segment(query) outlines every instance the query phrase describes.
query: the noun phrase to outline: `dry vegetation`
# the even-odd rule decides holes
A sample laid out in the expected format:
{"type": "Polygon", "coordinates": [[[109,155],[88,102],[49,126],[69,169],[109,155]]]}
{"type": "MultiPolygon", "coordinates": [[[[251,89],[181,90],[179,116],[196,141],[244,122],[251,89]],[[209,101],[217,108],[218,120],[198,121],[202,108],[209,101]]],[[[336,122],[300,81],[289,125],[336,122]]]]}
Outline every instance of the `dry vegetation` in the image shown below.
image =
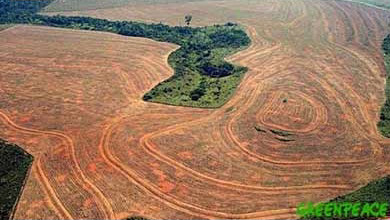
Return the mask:
{"type": "Polygon", "coordinates": [[[171,3],[157,6],[135,5],[118,8],[71,12],[65,14],[94,16],[115,19],[135,19],[180,24],[185,14],[192,14],[196,25],[234,21],[245,25],[254,42],[248,49],[232,56],[230,60],[249,69],[236,93],[228,103],[221,108],[212,110],[167,106],[140,101],[142,95],[156,84],[173,74],[166,62],[167,55],[177,46],[143,39],[124,37],[111,34],[38,27],[19,26],[0,32],[0,136],[13,142],[28,146],[27,150],[35,156],[32,172],[16,212],[16,218],[122,218],[132,214],[155,218],[294,218],[297,204],[303,201],[324,201],[350,191],[390,172],[389,141],[382,138],[376,127],[380,107],[384,100],[384,88],[385,72],[380,47],[388,27],[388,14],[384,11],[352,3],[337,1],[298,0],[284,1],[275,0],[243,1],[230,1],[171,3]]]}

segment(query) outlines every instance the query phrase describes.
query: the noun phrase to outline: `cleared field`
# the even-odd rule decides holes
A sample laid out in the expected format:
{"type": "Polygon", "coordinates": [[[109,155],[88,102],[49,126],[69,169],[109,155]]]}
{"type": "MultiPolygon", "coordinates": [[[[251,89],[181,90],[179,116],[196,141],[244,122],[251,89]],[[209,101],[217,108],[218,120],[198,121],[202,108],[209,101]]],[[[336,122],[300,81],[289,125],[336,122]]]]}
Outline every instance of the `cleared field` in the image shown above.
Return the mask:
{"type": "Polygon", "coordinates": [[[388,14],[384,11],[349,2],[305,0],[232,1],[173,3],[150,6],[143,5],[65,13],[70,15],[85,15],[113,19],[135,19],[180,24],[185,14],[192,14],[196,25],[234,21],[245,25],[253,41],[248,49],[232,56],[230,60],[249,69],[233,98],[222,108],[211,110],[168,106],[142,102],[142,95],[160,81],[172,75],[165,58],[176,46],[142,39],[122,37],[111,34],[21,26],[0,32],[0,112],[0,135],[24,146],[36,157],[32,177],[28,183],[16,213],[16,218],[118,218],[133,214],[157,218],[295,218],[295,206],[302,201],[325,201],[356,189],[372,180],[390,173],[389,141],[381,137],[376,126],[384,96],[385,71],[380,46],[388,27],[388,14]]]}
{"type": "Polygon", "coordinates": [[[390,9],[390,0],[346,0],[349,1],[360,3],[363,4],[370,6],[377,7],[385,9],[390,9]]]}
{"type": "Polygon", "coordinates": [[[148,4],[152,5],[157,4],[176,3],[185,2],[211,1],[220,1],[218,0],[98,0],[100,1],[92,0],[85,0],[81,1],[77,0],[54,0],[52,4],[49,5],[43,10],[47,12],[72,11],[90,10],[110,8],[114,8],[128,5],[141,4],[148,4]]]}
{"type": "Polygon", "coordinates": [[[47,6],[44,10],[44,11],[49,12],[66,11],[83,10],[90,10],[108,8],[118,7],[130,4],[133,0],[103,0],[99,1],[93,0],[82,0],[84,1],[70,0],[71,1],[54,0],[52,4],[47,6]]]}

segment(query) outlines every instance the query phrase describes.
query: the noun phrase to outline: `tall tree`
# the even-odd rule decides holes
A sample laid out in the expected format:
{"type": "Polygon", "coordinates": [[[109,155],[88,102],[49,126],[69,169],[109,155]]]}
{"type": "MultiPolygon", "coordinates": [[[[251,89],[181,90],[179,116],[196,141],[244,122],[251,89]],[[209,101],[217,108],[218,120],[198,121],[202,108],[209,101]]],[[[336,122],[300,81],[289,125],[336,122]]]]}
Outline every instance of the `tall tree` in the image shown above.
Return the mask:
{"type": "Polygon", "coordinates": [[[186,15],[185,18],[185,23],[188,25],[186,26],[190,25],[190,24],[192,20],[192,15],[186,15]]]}

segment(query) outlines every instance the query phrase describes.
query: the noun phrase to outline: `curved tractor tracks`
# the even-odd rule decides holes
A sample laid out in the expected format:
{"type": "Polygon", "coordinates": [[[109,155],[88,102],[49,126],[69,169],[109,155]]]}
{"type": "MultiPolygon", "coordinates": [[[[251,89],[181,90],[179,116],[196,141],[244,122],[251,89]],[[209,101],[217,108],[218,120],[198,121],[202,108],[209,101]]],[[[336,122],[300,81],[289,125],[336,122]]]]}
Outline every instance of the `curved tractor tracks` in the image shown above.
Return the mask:
{"type": "MultiPolygon", "coordinates": [[[[171,196],[160,191],[158,188],[139,177],[136,173],[129,168],[123,165],[111,152],[109,148],[109,143],[110,137],[116,125],[120,123],[120,119],[116,123],[112,124],[106,128],[100,142],[99,146],[99,150],[105,161],[107,162],[125,176],[133,183],[144,190],[151,194],[152,196],[161,201],[165,204],[175,209],[189,214],[194,216],[198,216],[204,218],[225,218],[242,219],[265,218],[290,218],[295,216],[295,208],[289,209],[272,210],[252,213],[240,214],[227,213],[214,211],[203,208],[198,207],[178,200],[171,196]]],[[[234,186],[241,186],[239,185],[235,185],[231,183],[234,186]]],[[[179,164],[178,167],[182,167],[179,164]]]]}
{"type": "MultiPolygon", "coordinates": [[[[376,82],[381,80],[380,74],[381,68],[359,45],[358,26],[347,13],[350,7],[339,6],[339,2],[305,1],[294,4],[294,0],[279,1],[271,0],[256,7],[232,4],[238,9],[259,14],[259,19],[248,16],[237,22],[244,24],[253,43],[246,49],[225,59],[250,68],[228,103],[218,109],[204,111],[142,102],[138,91],[155,84],[160,75],[154,72],[163,72],[165,77],[173,73],[168,64],[166,51],[160,51],[159,56],[164,54],[164,63],[151,55],[154,48],[149,48],[150,57],[137,54],[137,60],[147,63],[144,68],[145,75],[132,75],[127,73],[128,67],[118,61],[112,68],[121,82],[112,86],[121,86],[129,104],[112,114],[106,114],[99,119],[104,122],[98,135],[92,136],[97,146],[88,146],[88,156],[99,157],[99,165],[109,167],[110,172],[96,169],[90,173],[82,168],[78,152],[84,148],[65,134],[55,131],[45,131],[23,127],[15,123],[5,114],[0,111],[0,119],[9,127],[21,133],[52,136],[63,140],[71,154],[70,173],[75,177],[80,190],[87,191],[97,203],[99,213],[107,219],[116,218],[122,213],[138,213],[157,218],[173,218],[177,212],[196,218],[250,219],[255,218],[296,218],[294,204],[301,199],[323,199],[355,189],[359,183],[360,174],[376,169],[384,152],[381,145],[390,142],[377,136],[370,112],[372,106],[358,89],[367,85],[356,88],[354,82],[359,80],[347,70],[349,60],[358,61],[363,69],[358,73],[367,75],[376,82]],[[115,200],[116,196],[126,197],[128,192],[109,191],[118,181],[106,188],[99,179],[110,180],[115,176],[120,176],[127,185],[145,194],[141,199],[156,200],[161,207],[170,211],[163,213],[141,207],[148,202],[143,201],[133,207],[124,207],[115,200]],[[347,152],[340,156],[328,149],[317,157],[312,152],[294,148],[294,143],[278,141],[271,132],[257,133],[253,127],[254,123],[267,129],[278,129],[294,133],[301,143],[311,146],[318,141],[321,146],[328,140],[347,152]],[[167,141],[172,144],[175,137],[178,142],[195,141],[204,137],[207,146],[198,152],[190,152],[197,143],[173,149],[163,146],[167,141]],[[174,190],[164,190],[154,178],[158,176],[150,171],[166,172],[166,182],[176,181],[181,183],[172,183],[174,190]],[[193,157],[209,151],[215,165],[203,164],[203,158],[193,157]],[[232,162],[239,162],[230,170],[239,171],[231,176],[222,172],[231,168],[223,167],[232,162]],[[354,32],[351,43],[335,42],[354,32]],[[186,161],[176,154],[188,151],[192,158],[186,161]],[[131,162],[125,161],[127,149],[130,160],[142,155],[146,157],[131,162]],[[230,157],[225,161],[215,159],[213,153],[221,157],[230,157]],[[295,119],[298,125],[287,124],[291,118],[295,119]],[[113,138],[118,134],[119,140],[130,140],[128,144],[113,138]],[[184,197],[190,195],[196,197],[192,201],[184,197]],[[257,203],[263,195],[266,202],[257,203]],[[281,100],[285,97],[290,98],[285,104],[281,100]],[[285,121],[279,120],[281,116],[289,117],[285,121]],[[342,118],[349,122],[348,126],[343,124],[342,118]],[[131,131],[131,126],[142,126],[131,131]],[[247,126],[241,126],[244,122],[249,122],[247,126]],[[238,208],[229,206],[237,203],[238,208]],[[348,57],[344,61],[340,56],[348,57]],[[185,192],[179,192],[179,186],[185,192]],[[267,182],[268,177],[274,181],[267,182]],[[128,165],[137,163],[135,167],[128,165]],[[201,197],[209,194],[209,198],[201,197]]],[[[70,210],[66,200],[62,200],[45,170],[45,157],[38,155],[33,168],[56,214],[63,219],[80,218],[70,210]]],[[[362,12],[361,16],[368,16],[372,22],[377,20],[370,18],[376,13],[362,12]]],[[[228,7],[234,0],[225,2],[223,7],[228,7]]],[[[366,180],[377,176],[379,172],[369,176],[366,180]]],[[[129,203],[136,201],[129,195],[129,203]]],[[[101,106],[93,102],[92,107],[101,106]]],[[[75,86],[77,92],[83,91],[75,86]]]]}
{"type": "MultiPolygon", "coordinates": [[[[264,194],[279,194],[285,191],[291,191],[321,189],[349,189],[352,187],[345,185],[314,185],[282,187],[265,187],[235,183],[218,179],[205,175],[190,168],[172,159],[158,151],[156,146],[151,141],[151,139],[189,127],[195,126],[209,121],[209,120],[218,116],[222,110],[217,110],[208,116],[198,119],[180,124],[176,124],[154,132],[144,135],[139,141],[140,146],[142,146],[147,153],[157,159],[171,166],[184,171],[188,174],[205,182],[209,182],[215,185],[243,191],[258,191],[264,194]]],[[[107,127],[100,142],[99,149],[105,160],[138,186],[147,191],[158,199],[166,203],[176,209],[200,216],[205,217],[233,218],[262,217],[276,217],[272,215],[263,215],[264,212],[243,214],[241,215],[215,212],[194,206],[180,201],[168,195],[163,193],[153,185],[142,179],[131,169],[122,164],[111,152],[109,146],[109,142],[112,131],[115,129],[115,124],[119,124],[122,118],[107,127]]],[[[332,161],[308,161],[302,162],[284,161],[280,161],[261,156],[250,151],[241,144],[235,136],[232,130],[232,125],[239,116],[244,112],[248,110],[247,108],[241,108],[232,116],[224,130],[232,141],[239,149],[250,157],[254,157],[261,161],[277,165],[294,166],[310,166],[316,164],[324,164],[338,166],[343,165],[360,164],[370,160],[332,161]]],[[[252,52],[255,48],[251,46],[245,52],[254,57],[265,55],[273,50],[277,50],[279,46],[274,46],[268,50],[263,51],[261,54],[252,52]]],[[[245,102],[244,106],[251,106],[255,100],[256,96],[262,89],[257,85],[249,98],[245,102]]],[[[236,58],[242,56],[249,60],[252,58],[245,55],[243,51],[235,55],[236,58]]],[[[255,33],[253,28],[249,27],[251,35],[255,33]]],[[[252,79],[248,79],[245,82],[250,85],[252,79]]],[[[293,209],[289,209],[286,213],[292,213],[293,209]]],[[[249,75],[248,78],[254,78],[249,75]]],[[[239,101],[239,98],[233,99],[239,101]]],[[[280,214],[274,211],[275,214],[280,214]]]]}
{"type": "MultiPolygon", "coordinates": [[[[70,149],[74,166],[70,167],[75,168],[74,172],[78,173],[81,179],[79,184],[84,184],[88,187],[88,191],[97,198],[100,203],[101,208],[104,212],[106,218],[113,218],[114,216],[111,205],[100,190],[90,181],[86,177],[78,164],[75,153],[74,146],[72,139],[68,136],[59,132],[49,131],[42,131],[34,129],[28,128],[23,127],[16,124],[6,115],[0,111],[0,117],[3,122],[10,127],[20,132],[25,133],[38,135],[42,135],[42,134],[56,137],[61,139],[65,141],[70,149]]],[[[56,209],[60,211],[60,216],[63,216],[69,219],[72,219],[72,216],[66,208],[59,199],[55,191],[51,186],[41,167],[41,157],[39,157],[36,165],[39,177],[41,179],[49,198],[51,198],[56,205],[56,209]]]]}

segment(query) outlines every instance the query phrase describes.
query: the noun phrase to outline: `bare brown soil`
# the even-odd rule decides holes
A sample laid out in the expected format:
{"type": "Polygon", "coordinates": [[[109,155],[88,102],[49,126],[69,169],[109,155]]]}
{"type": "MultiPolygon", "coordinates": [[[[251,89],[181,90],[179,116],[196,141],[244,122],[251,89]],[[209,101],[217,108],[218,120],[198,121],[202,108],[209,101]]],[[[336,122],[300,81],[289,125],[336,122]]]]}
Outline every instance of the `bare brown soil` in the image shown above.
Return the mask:
{"type": "Polygon", "coordinates": [[[19,26],[0,32],[0,137],[22,144],[36,158],[31,175],[16,213],[16,218],[121,218],[132,214],[156,218],[294,218],[297,204],[303,201],[323,201],[351,191],[372,180],[390,173],[390,141],[381,137],[376,127],[380,106],[384,99],[384,69],[380,46],[382,40],[388,30],[388,14],[384,11],[348,2],[334,1],[296,1],[235,1],[197,2],[181,4],[163,4],[158,7],[121,8],[69,13],[116,19],[139,19],[177,24],[184,14],[193,14],[196,26],[217,22],[234,21],[245,25],[253,41],[249,48],[229,58],[233,62],[250,68],[232,99],[221,108],[212,110],[178,107],[141,102],[142,95],[160,81],[170,76],[172,72],[166,62],[167,55],[177,46],[143,39],[124,37],[111,34],[38,27],[19,26]],[[289,133],[285,136],[278,134],[279,130],[289,133]]]}

